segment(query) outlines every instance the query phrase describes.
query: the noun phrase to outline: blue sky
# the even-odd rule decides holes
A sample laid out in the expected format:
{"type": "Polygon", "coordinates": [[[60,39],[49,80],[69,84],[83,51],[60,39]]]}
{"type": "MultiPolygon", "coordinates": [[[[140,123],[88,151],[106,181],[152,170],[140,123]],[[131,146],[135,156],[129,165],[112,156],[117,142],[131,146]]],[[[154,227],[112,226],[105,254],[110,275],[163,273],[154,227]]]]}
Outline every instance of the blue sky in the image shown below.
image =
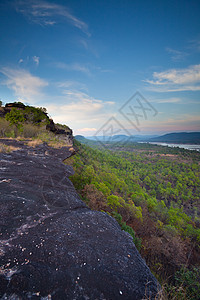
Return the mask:
{"type": "Polygon", "coordinates": [[[46,107],[51,117],[57,122],[66,124],[72,128],[75,134],[90,135],[105,133],[108,128],[115,128],[115,132],[131,134],[155,134],[179,131],[200,131],[200,1],[196,0],[168,1],[117,0],[97,1],[79,0],[67,1],[33,1],[25,0],[9,1],[3,0],[0,4],[0,97],[3,102],[20,101],[31,105],[46,107]]]}

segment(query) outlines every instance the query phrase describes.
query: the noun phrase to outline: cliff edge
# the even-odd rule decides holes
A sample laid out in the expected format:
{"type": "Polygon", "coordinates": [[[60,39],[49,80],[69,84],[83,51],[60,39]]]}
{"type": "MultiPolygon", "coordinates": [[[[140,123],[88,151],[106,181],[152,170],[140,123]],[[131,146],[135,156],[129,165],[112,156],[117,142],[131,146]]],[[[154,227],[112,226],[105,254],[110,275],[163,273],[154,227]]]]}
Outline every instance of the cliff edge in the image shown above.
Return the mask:
{"type": "Polygon", "coordinates": [[[69,147],[64,147],[60,149],[55,149],[43,144],[33,148],[26,146],[23,142],[10,140],[0,140],[5,144],[19,147],[18,151],[7,153],[0,153],[0,295],[0,299],[122,299],[130,300],[149,299],[154,299],[158,291],[158,283],[141,257],[134,244],[130,235],[122,230],[114,219],[106,214],[90,210],[81,200],[68,177],[73,174],[72,167],[63,164],[63,160],[72,155],[69,147]]]}

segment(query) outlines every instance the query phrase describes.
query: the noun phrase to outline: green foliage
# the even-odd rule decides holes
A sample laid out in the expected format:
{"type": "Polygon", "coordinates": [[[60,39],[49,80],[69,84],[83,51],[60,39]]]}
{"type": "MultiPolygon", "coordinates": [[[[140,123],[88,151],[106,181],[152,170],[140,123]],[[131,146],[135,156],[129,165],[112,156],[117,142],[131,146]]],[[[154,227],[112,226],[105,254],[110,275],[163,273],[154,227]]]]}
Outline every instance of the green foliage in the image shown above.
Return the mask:
{"type": "Polygon", "coordinates": [[[67,125],[63,124],[56,123],[56,127],[59,129],[63,129],[67,132],[71,132],[71,130],[67,125]]]}
{"type": "Polygon", "coordinates": [[[176,285],[180,287],[180,286],[183,287],[184,295],[188,300],[198,300],[200,295],[200,267],[194,267],[189,270],[184,267],[182,267],[179,272],[178,270],[175,275],[176,285]]]}
{"type": "Polygon", "coordinates": [[[0,137],[11,137],[13,138],[19,136],[23,136],[27,138],[37,137],[42,132],[46,131],[46,125],[50,122],[46,112],[46,108],[39,108],[30,106],[26,106],[20,102],[13,102],[17,106],[12,108],[5,116],[0,118],[0,137]]]}
{"type": "Polygon", "coordinates": [[[111,191],[104,182],[99,182],[101,183],[95,182],[94,181],[94,185],[98,188],[97,189],[102,192],[105,196],[109,196],[111,193],[111,191]]]}
{"type": "Polygon", "coordinates": [[[15,138],[16,136],[15,131],[13,130],[10,131],[5,133],[5,136],[9,138],[15,138]]]}
{"type": "MultiPolygon", "coordinates": [[[[134,241],[149,265],[157,274],[160,278],[165,279],[170,278],[173,282],[173,276],[183,262],[190,257],[193,264],[197,261],[200,254],[200,224],[199,209],[200,187],[200,174],[199,153],[180,149],[167,148],[167,149],[153,145],[135,144],[114,148],[110,147],[111,150],[99,149],[95,146],[92,148],[87,145],[83,145],[75,141],[75,144],[79,149],[78,155],[73,156],[73,165],[76,173],[70,178],[75,186],[83,197],[83,200],[93,209],[102,210],[115,217],[122,229],[130,233],[134,241]],[[195,249],[193,257],[189,255],[191,243],[195,249]],[[86,195],[86,190],[91,192],[86,195]],[[169,158],[166,154],[170,154],[169,158]]],[[[174,285],[171,291],[172,299],[188,299],[182,297],[185,293],[178,290],[174,285]],[[173,291],[179,296],[174,298],[173,291]]]]}
{"type": "Polygon", "coordinates": [[[177,233],[183,237],[188,237],[199,242],[199,225],[197,212],[190,215],[184,211],[184,199],[189,199],[193,204],[197,203],[200,196],[199,181],[200,175],[200,168],[197,163],[193,163],[192,165],[177,161],[173,161],[165,160],[161,157],[151,157],[143,152],[138,154],[125,151],[112,152],[93,149],[83,145],[80,152],[75,158],[75,167],[78,172],[74,177],[78,176],[82,183],[82,187],[86,184],[92,184],[107,197],[107,203],[110,208],[117,211],[122,207],[127,210],[131,211],[131,204],[130,200],[132,200],[132,213],[142,220],[142,210],[145,205],[154,219],[159,220],[163,223],[163,228],[170,228],[171,225],[177,233]],[[126,205],[121,202],[125,201],[126,205]]]}
{"type": "Polygon", "coordinates": [[[107,201],[108,207],[109,205],[112,209],[116,210],[118,208],[116,207],[122,206],[120,202],[120,200],[118,196],[114,195],[111,195],[107,197],[107,201]]]}
{"type": "Polygon", "coordinates": [[[17,127],[19,131],[23,131],[23,124],[25,121],[24,115],[22,111],[15,108],[12,108],[10,112],[6,114],[5,119],[10,122],[11,127],[12,125],[16,125],[16,127],[17,127]]]}
{"type": "Polygon", "coordinates": [[[154,211],[152,210],[156,210],[155,209],[158,204],[158,203],[157,199],[152,197],[148,197],[147,200],[147,205],[149,212],[154,211]]]}
{"type": "Polygon", "coordinates": [[[17,130],[17,128],[13,125],[12,127],[9,122],[10,121],[5,120],[5,118],[0,118],[0,137],[15,137],[15,133],[14,129],[17,130]]]}
{"type": "Polygon", "coordinates": [[[122,230],[126,231],[127,232],[132,236],[134,244],[135,244],[138,250],[142,249],[141,248],[141,239],[139,239],[139,238],[135,236],[135,231],[129,226],[124,222],[122,220],[122,216],[119,214],[115,212],[113,212],[113,217],[116,219],[120,226],[122,230]]]}
{"type": "Polygon", "coordinates": [[[129,201],[129,204],[130,205],[126,206],[129,211],[131,211],[134,216],[142,222],[143,222],[142,208],[141,206],[137,206],[133,203],[135,202],[129,201]]]}
{"type": "MultiPolygon", "coordinates": [[[[5,119],[10,122],[10,125],[16,125],[17,128],[21,130],[23,126],[23,124],[28,122],[32,124],[38,125],[42,123],[42,124],[46,124],[49,123],[49,120],[46,113],[46,109],[44,108],[38,108],[30,106],[23,106],[25,107],[21,109],[13,107],[10,112],[6,114],[5,119]]],[[[22,105],[24,104],[20,102],[16,102],[16,104],[20,104],[22,105]]]]}
{"type": "Polygon", "coordinates": [[[24,110],[23,109],[23,113],[25,120],[34,124],[40,124],[41,122],[47,124],[49,121],[47,115],[44,113],[46,113],[46,109],[44,108],[38,108],[30,106],[26,106],[24,110]]]}

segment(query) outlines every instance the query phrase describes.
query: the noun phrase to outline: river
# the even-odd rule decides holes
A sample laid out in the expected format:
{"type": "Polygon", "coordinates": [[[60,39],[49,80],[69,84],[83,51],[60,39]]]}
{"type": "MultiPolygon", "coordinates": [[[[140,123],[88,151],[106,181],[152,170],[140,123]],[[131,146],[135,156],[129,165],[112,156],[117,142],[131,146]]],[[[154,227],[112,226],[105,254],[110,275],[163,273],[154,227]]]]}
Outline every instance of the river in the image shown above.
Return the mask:
{"type": "Polygon", "coordinates": [[[176,147],[183,148],[189,150],[194,150],[200,152],[200,145],[188,144],[177,144],[169,143],[171,144],[160,142],[149,142],[149,144],[154,144],[164,146],[172,147],[176,147]]]}

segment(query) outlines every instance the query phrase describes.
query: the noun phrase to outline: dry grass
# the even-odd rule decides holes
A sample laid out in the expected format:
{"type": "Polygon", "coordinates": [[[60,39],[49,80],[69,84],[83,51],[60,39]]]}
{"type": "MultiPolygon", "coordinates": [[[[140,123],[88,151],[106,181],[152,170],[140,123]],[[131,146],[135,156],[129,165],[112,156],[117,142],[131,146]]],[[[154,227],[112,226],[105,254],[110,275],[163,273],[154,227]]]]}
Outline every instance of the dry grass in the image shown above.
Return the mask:
{"type": "Polygon", "coordinates": [[[4,144],[0,144],[0,153],[9,153],[10,152],[19,150],[20,148],[12,146],[8,146],[4,144]]]}
{"type": "Polygon", "coordinates": [[[21,141],[33,140],[30,138],[25,138],[21,136],[17,136],[19,137],[0,137],[0,140],[3,140],[1,139],[6,140],[4,139],[8,140],[12,140],[21,141]]]}
{"type": "Polygon", "coordinates": [[[60,141],[52,141],[48,143],[48,146],[58,149],[64,147],[69,147],[72,145],[70,144],[69,144],[63,141],[64,142],[60,141]]]}
{"type": "Polygon", "coordinates": [[[69,150],[71,152],[75,152],[75,149],[72,147],[70,147],[69,150]]]}
{"type": "Polygon", "coordinates": [[[26,145],[30,147],[34,147],[34,148],[39,145],[43,143],[43,141],[39,139],[34,139],[36,140],[31,140],[26,143],[26,145]]]}
{"type": "Polygon", "coordinates": [[[22,132],[18,130],[16,126],[14,125],[10,125],[10,123],[4,118],[0,117],[0,137],[7,138],[16,138],[20,136],[27,139],[28,138],[37,138],[40,133],[41,135],[41,132],[45,132],[46,131],[45,127],[46,129],[45,125],[38,126],[33,124],[23,124],[23,128],[22,132]]]}

